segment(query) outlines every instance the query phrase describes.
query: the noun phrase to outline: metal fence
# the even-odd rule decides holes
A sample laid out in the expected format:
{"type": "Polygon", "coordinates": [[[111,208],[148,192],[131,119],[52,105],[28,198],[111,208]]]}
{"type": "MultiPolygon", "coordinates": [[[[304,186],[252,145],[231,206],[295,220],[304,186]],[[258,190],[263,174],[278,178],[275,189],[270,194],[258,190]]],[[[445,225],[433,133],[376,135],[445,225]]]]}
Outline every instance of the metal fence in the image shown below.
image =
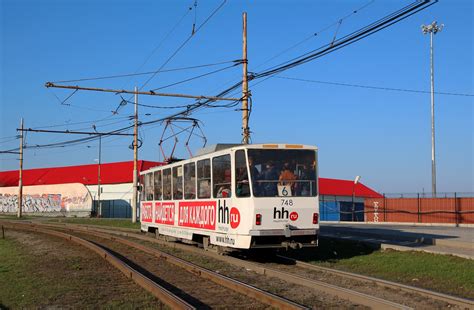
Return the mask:
{"type": "Polygon", "coordinates": [[[434,195],[430,193],[420,193],[386,194],[381,198],[366,198],[364,204],[365,222],[398,222],[421,223],[438,223],[461,224],[474,224],[474,193],[452,193],[438,193],[434,195]]]}
{"type": "Polygon", "coordinates": [[[472,192],[439,192],[435,194],[434,194],[430,192],[423,192],[421,193],[384,193],[383,196],[387,198],[474,198],[474,193],[472,192]]]}

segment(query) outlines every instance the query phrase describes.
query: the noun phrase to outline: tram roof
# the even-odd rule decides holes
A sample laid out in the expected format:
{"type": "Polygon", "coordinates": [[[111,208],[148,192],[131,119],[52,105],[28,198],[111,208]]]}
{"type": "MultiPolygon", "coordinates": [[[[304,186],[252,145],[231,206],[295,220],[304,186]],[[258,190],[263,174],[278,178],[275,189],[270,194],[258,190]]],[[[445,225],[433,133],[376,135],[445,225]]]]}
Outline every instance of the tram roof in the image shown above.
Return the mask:
{"type": "Polygon", "coordinates": [[[162,165],[152,167],[147,170],[141,171],[140,174],[146,174],[147,172],[151,172],[162,169],[165,169],[165,167],[171,167],[180,165],[195,161],[201,159],[209,158],[214,154],[217,156],[225,154],[232,150],[245,149],[257,149],[294,150],[318,150],[318,148],[314,146],[305,145],[299,144],[294,144],[269,143],[265,144],[218,144],[209,146],[199,150],[196,155],[188,159],[177,160],[169,163],[165,163],[162,165]]]}
{"type": "Polygon", "coordinates": [[[219,143],[221,144],[216,144],[205,147],[199,150],[198,151],[195,157],[206,155],[223,150],[240,148],[245,149],[253,148],[270,149],[312,149],[316,150],[317,148],[315,146],[311,146],[299,144],[288,144],[276,143],[254,144],[243,144],[223,143],[219,143]]]}

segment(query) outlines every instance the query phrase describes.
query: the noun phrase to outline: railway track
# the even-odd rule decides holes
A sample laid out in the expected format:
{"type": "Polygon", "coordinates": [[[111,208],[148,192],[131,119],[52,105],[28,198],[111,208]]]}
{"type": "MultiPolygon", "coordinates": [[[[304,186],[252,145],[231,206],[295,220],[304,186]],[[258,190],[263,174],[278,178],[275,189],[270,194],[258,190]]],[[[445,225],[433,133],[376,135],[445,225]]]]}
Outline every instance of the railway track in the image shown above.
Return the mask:
{"type": "MultiPolygon", "coordinates": [[[[409,307],[356,291],[300,276],[288,272],[280,271],[274,268],[269,268],[262,265],[229,256],[223,256],[210,252],[206,252],[200,249],[176,243],[167,243],[154,238],[134,233],[130,233],[124,230],[114,231],[92,227],[80,227],[80,225],[60,225],[44,224],[50,226],[77,229],[86,232],[102,233],[119,235],[127,237],[131,237],[145,241],[166,245],[194,252],[200,255],[204,255],[213,257],[232,265],[242,267],[255,272],[259,274],[280,279],[291,284],[303,286],[311,289],[315,289],[319,291],[353,303],[373,308],[396,309],[411,309],[409,307]]],[[[115,236],[114,240],[118,240],[115,236]]]]}
{"type": "Polygon", "coordinates": [[[290,262],[296,266],[310,270],[326,272],[345,278],[373,284],[381,287],[395,289],[407,292],[414,293],[433,299],[448,303],[466,309],[474,309],[474,301],[467,299],[449,295],[424,289],[402,284],[367,276],[343,271],[319,266],[301,261],[281,255],[277,255],[277,257],[288,262],[290,262]]]}
{"type": "MultiPolygon", "coordinates": [[[[346,272],[340,271],[334,269],[319,267],[315,265],[293,260],[295,266],[315,271],[323,271],[335,275],[360,282],[364,284],[370,283],[382,287],[406,292],[412,294],[416,294],[423,297],[456,306],[462,309],[474,309],[474,301],[469,299],[461,298],[428,290],[393,282],[346,272]]],[[[120,234],[124,236],[128,236],[185,250],[194,252],[200,255],[205,255],[247,268],[252,269],[262,274],[266,274],[273,273],[274,270],[263,265],[252,265],[248,262],[235,259],[231,257],[221,256],[211,252],[206,252],[196,248],[177,243],[168,243],[149,237],[129,232],[129,230],[121,230],[120,234]]],[[[288,275],[281,273],[281,277],[284,278],[288,275]]],[[[89,227],[86,229],[96,229],[95,227],[89,227]]],[[[310,281],[307,285],[312,285],[310,281]]],[[[300,279],[296,278],[297,282],[300,279]]]]}
{"type": "Polygon", "coordinates": [[[45,229],[37,227],[29,227],[25,225],[14,225],[2,225],[9,229],[36,232],[52,236],[61,238],[80,245],[96,253],[119,270],[126,276],[143,288],[148,291],[166,305],[174,309],[197,309],[195,307],[149,278],[142,273],[130,266],[120,258],[113,254],[109,251],[87,240],[68,234],[49,229],[45,229]]]}
{"type": "MultiPolygon", "coordinates": [[[[150,292],[162,302],[174,309],[195,309],[198,307],[208,306],[198,302],[197,306],[190,302],[178,296],[148,277],[141,271],[128,265],[122,257],[122,251],[119,255],[115,255],[109,250],[105,250],[111,245],[106,245],[98,239],[105,239],[143,252],[158,258],[166,263],[172,264],[191,274],[231,290],[235,293],[249,297],[266,306],[259,308],[273,307],[281,309],[306,309],[308,308],[276,295],[269,293],[257,288],[211,271],[153,248],[147,247],[138,243],[101,232],[84,231],[78,228],[71,228],[61,227],[61,229],[67,229],[69,232],[93,235],[93,242],[77,236],[62,232],[57,231],[58,227],[51,227],[43,228],[38,226],[48,226],[46,225],[28,225],[15,223],[16,225],[9,224],[6,227],[10,229],[17,229],[38,232],[55,236],[77,243],[94,251],[133,280],[139,285],[150,292]]],[[[223,298],[220,301],[220,305],[225,305],[227,299],[223,298]]],[[[199,282],[198,287],[203,286],[203,281],[199,282]]]]}
{"type": "MultiPolygon", "coordinates": [[[[405,309],[409,307],[384,300],[381,302],[380,298],[375,297],[355,291],[334,286],[302,276],[295,275],[291,272],[286,272],[260,264],[255,263],[232,257],[219,255],[186,245],[178,243],[171,243],[162,241],[155,238],[136,233],[126,230],[115,231],[93,227],[85,227],[81,225],[57,225],[45,224],[51,226],[75,227],[84,231],[99,232],[129,237],[170,247],[214,258],[235,265],[250,269],[260,274],[279,278],[292,283],[309,287],[346,299],[373,308],[378,308],[405,309]]],[[[423,297],[435,300],[464,309],[474,309],[474,301],[414,287],[375,278],[360,275],[322,267],[294,260],[280,255],[280,259],[290,262],[296,267],[318,272],[325,272],[359,282],[366,285],[370,284],[382,287],[416,294],[423,297]]]]}

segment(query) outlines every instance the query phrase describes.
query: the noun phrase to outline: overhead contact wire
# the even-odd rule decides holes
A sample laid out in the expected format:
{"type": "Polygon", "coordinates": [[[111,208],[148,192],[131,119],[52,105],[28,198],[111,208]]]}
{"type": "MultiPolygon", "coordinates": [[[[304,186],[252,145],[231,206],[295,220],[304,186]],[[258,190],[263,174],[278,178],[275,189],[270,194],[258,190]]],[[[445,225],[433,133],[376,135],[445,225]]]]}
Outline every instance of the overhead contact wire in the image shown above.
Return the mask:
{"type": "MultiPolygon", "coordinates": [[[[427,0],[420,2],[418,1],[411,4],[372,23],[368,26],[363,27],[336,41],[334,45],[328,48],[322,48],[315,50],[320,52],[313,53],[309,52],[306,56],[290,62],[286,62],[286,65],[282,65],[271,70],[264,71],[258,74],[254,74],[250,80],[260,78],[268,77],[317,58],[349,45],[403,20],[416,13],[427,8],[438,1],[432,1],[427,0]]],[[[212,100],[206,100],[192,104],[184,110],[164,118],[140,123],[139,126],[143,126],[155,123],[174,117],[181,115],[188,115],[202,107],[211,105],[212,100]]],[[[220,93],[215,97],[223,97],[241,86],[241,80],[220,93]]],[[[97,139],[97,137],[86,138],[63,142],[62,145],[77,143],[90,140],[97,139]]],[[[134,126],[132,125],[111,132],[109,133],[120,132],[131,129],[134,126]]],[[[58,146],[62,143],[56,143],[54,144],[39,146],[38,147],[58,146]]],[[[222,3],[215,12],[223,5],[222,3]]],[[[12,151],[18,149],[12,149],[12,151]]]]}
{"type": "MultiPolygon", "coordinates": [[[[354,84],[334,82],[323,81],[304,79],[285,76],[272,76],[275,78],[291,80],[306,82],[313,83],[333,85],[337,86],[354,87],[359,88],[372,89],[390,91],[406,92],[417,93],[421,93],[425,94],[427,93],[431,93],[430,91],[398,88],[385,87],[381,87],[366,85],[354,84]]],[[[470,97],[474,97],[474,94],[463,93],[445,92],[433,92],[436,94],[442,95],[461,96],[470,97]]]]}
{"type": "MultiPolygon", "coordinates": [[[[76,82],[90,81],[97,80],[111,79],[127,77],[136,76],[147,75],[159,73],[172,72],[188,70],[214,66],[231,63],[241,60],[232,60],[230,61],[225,61],[207,64],[193,66],[176,68],[168,69],[137,73],[133,73],[114,75],[95,77],[85,78],[70,80],[53,81],[52,83],[57,84],[76,82]]],[[[62,102],[62,100],[58,98],[59,102],[62,102]]]]}
{"type": "Polygon", "coordinates": [[[154,91],[166,88],[177,85],[181,84],[194,80],[207,76],[224,71],[231,68],[235,67],[235,66],[240,64],[242,62],[238,62],[233,65],[229,66],[219,69],[209,72],[199,75],[183,80],[169,84],[153,89],[153,91],[154,91]]]}
{"type": "Polygon", "coordinates": [[[194,34],[191,35],[176,49],[160,67],[146,82],[139,88],[141,90],[156,76],[158,72],[166,66],[178,53],[190,40],[203,26],[207,24],[207,23],[223,6],[226,2],[228,0],[224,0],[207,18],[195,31],[194,34]]]}

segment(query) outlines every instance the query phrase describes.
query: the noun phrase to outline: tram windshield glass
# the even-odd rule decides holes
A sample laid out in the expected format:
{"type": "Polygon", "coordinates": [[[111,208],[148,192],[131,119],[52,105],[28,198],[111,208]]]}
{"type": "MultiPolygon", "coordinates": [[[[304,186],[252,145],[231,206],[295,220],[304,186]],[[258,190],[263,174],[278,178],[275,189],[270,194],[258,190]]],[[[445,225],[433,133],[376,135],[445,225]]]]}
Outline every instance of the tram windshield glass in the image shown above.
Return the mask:
{"type": "Polygon", "coordinates": [[[317,195],[316,170],[316,153],[312,150],[255,149],[248,149],[248,160],[251,178],[252,189],[255,197],[308,197],[317,195]]]}

